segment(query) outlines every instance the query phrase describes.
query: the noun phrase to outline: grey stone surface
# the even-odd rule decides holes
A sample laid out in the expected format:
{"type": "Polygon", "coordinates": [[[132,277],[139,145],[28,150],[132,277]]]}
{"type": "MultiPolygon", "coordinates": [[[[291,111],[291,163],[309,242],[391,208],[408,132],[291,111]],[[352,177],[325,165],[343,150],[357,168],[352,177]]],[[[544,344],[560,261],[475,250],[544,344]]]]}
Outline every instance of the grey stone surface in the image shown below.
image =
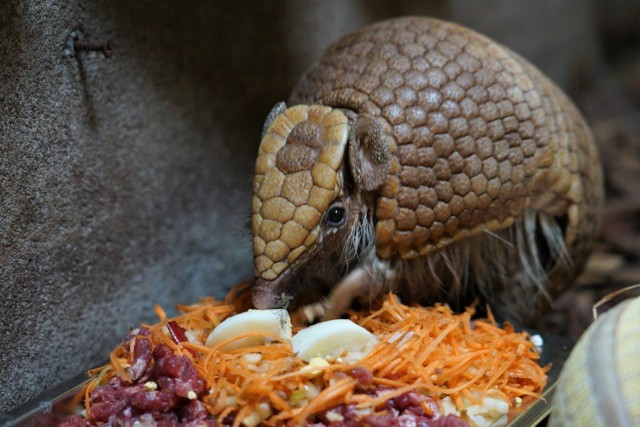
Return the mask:
{"type": "MultiPolygon", "coordinates": [[[[492,34],[545,69],[561,82],[567,82],[575,62],[591,63],[593,51],[583,45],[576,55],[561,64],[540,62],[567,57],[568,44],[582,41],[574,34],[589,30],[588,8],[576,16],[570,28],[556,24],[569,35],[553,44],[538,31],[544,23],[565,19],[552,8],[545,14],[543,6],[560,2],[542,1],[536,14],[500,1],[480,9],[474,2],[374,1],[241,2],[119,1],[104,2],[11,0],[0,3],[0,391],[0,411],[7,411],[53,385],[105,359],[111,349],[132,325],[154,320],[151,309],[156,302],[171,310],[175,302],[190,303],[202,295],[223,295],[229,286],[251,275],[250,241],[243,229],[248,220],[253,163],[263,119],[274,103],[286,98],[298,75],[320,50],[344,33],[376,20],[404,14],[431,14],[480,26],[538,19],[538,25],[512,25],[510,29],[492,34]],[[86,41],[114,40],[115,56],[107,60],[98,53],[88,53],[69,59],[62,50],[72,30],[79,30],[86,41]]],[[[578,8],[590,2],[566,1],[578,8]]]]}

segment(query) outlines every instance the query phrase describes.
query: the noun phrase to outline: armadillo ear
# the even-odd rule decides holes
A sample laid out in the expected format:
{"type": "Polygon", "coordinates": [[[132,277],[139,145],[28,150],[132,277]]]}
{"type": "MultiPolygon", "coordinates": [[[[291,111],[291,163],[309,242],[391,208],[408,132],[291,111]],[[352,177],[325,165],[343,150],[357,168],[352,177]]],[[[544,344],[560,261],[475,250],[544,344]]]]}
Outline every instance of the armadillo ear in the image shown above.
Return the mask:
{"type": "Polygon", "coordinates": [[[269,127],[273,121],[280,113],[284,112],[287,108],[285,102],[279,102],[272,108],[267,117],[263,126],[261,137],[261,139],[264,137],[269,127]]]}
{"type": "Polygon", "coordinates": [[[349,158],[351,170],[356,185],[358,189],[369,191],[377,190],[384,182],[388,172],[390,164],[390,153],[386,135],[382,124],[378,118],[365,114],[359,114],[352,123],[349,140],[349,158]]]}

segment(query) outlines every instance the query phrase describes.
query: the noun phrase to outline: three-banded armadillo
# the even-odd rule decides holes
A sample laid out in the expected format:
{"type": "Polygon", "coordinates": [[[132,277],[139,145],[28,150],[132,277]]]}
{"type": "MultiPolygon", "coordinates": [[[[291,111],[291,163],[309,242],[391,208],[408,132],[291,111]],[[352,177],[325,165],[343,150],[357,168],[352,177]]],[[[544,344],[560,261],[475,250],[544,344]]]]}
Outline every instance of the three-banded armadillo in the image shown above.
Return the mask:
{"type": "Polygon", "coordinates": [[[553,296],[565,289],[582,269],[596,234],[603,196],[601,172],[595,144],[584,119],[568,98],[533,66],[504,47],[462,26],[428,18],[410,17],[379,22],[348,35],[329,47],[299,81],[289,100],[290,109],[282,103],[275,106],[265,124],[255,168],[252,225],[256,283],[252,295],[256,308],[285,307],[296,295],[311,292],[314,287],[331,286],[326,317],[335,317],[347,310],[354,299],[366,302],[391,289],[407,300],[426,302],[445,301],[462,304],[476,298],[489,303],[498,317],[529,323],[553,296]]]}

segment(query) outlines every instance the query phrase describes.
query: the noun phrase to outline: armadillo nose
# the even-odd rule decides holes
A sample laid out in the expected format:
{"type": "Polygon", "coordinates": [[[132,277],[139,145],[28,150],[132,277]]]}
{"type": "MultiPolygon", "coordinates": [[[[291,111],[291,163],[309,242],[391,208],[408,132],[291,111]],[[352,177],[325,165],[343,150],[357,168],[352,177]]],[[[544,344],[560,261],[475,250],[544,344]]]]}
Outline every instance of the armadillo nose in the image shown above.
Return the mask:
{"type": "Polygon", "coordinates": [[[281,301],[276,295],[272,286],[270,286],[262,280],[258,279],[252,291],[252,301],[255,308],[260,309],[266,309],[281,308],[281,301]]]}

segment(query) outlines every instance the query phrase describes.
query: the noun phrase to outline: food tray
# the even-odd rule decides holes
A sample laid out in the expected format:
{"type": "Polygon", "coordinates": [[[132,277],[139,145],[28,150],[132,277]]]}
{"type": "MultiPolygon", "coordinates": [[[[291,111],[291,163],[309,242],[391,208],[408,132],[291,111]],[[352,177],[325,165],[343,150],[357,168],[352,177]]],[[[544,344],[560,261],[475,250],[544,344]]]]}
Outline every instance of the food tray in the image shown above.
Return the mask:
{"type": "MultiPolygon", "coordinates": [[[[85,386],[89,381],[85,373],[81,373],[27,402],[8,413],[0,416],[0,426],[9,427],[28,426],[39,427],[52,424],[48,414],[70,415],[81,400],[81,395],[85,386]]],[[[544,342],[542,347],[540,363],[544,366],[550,363],[552,365],[548,375],[548,383],[542,394],[544,399],[524,398],[522,404],[519,408],[513,408],[508,415],[507,427],[522,427],[535,426],[547,418],[551,411],[551,401],[556,385],[559,374],[573,346],[573,341],[567,338],[551,335],[540,334],[544,342]]]]}

